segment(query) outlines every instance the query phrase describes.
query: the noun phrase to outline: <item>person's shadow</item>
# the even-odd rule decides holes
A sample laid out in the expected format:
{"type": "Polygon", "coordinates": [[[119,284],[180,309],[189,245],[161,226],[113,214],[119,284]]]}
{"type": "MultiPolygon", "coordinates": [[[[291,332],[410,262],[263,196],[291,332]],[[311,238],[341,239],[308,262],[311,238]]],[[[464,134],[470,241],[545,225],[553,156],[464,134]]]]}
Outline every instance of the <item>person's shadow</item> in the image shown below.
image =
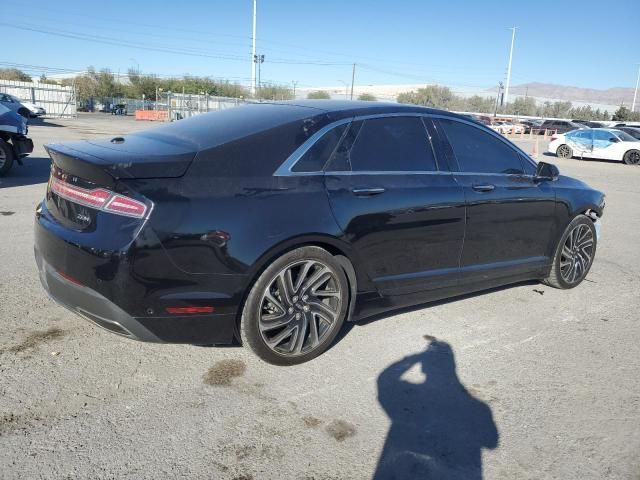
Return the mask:
{"type": "Polygon", "coordinates": [[[378,400],[392,422],[373,480],[401,479],[482,480],[482,448],[497,448],[499,435],[488,405],[472,396],[460,382],[457,376],[453,351],[448,343],[426,336],[429,343],[425,351],[404,358],[385,369],[378,378],[378,400]],[[400,378],[417,363],[427,379],[419,384],[400,378]]]}

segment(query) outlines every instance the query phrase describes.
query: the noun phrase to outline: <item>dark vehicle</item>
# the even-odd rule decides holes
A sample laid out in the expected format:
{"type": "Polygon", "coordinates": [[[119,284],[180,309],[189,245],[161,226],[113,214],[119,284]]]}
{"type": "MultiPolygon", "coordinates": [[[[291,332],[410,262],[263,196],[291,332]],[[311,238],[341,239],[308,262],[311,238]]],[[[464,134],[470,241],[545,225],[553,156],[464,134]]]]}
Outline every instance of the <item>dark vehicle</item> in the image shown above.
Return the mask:
{"type": "Polygon", "coordinates": [[[640,140],[640,127],[628,127],[622,126],[624,127],[616,127],[617,130],[620,130],[630,135],[637,140],[640,140]]]}
{"type": "Polygon", "coordinates": [[[543,122],[543,120],[539,120],[533,119],[534,120],[524,119],[526,120],[521,120],[520,122],[524,127],[524,133],[530,133],[532,129],[538,129],[543,122]]]}
{"type": "Polygon", "coordinates": [[[22,158],[26,156],[33,151],[33,144],[32,140],[26,137],[28,130],[27,122],[26,118],[4,106],[0,104],[0,176],[4,175],[12,168],[14,161],[22,164],[22,158]]]}
{"type": "Polygon", "coordinates": [[[545,130],[560,134],[568,132],[576,129],[585,128],[589,128],[585,125],[581,124],[570,121],[562,120],[546,120],[538,127],[540,130],[540,134],[544,134],[545,130]]]}
{"type": "Polygon", "coordinates": [[[200,344],[226,344],[242,340],[265,361],[286,366],[312,359],[330,346],[344,323],[389,310],[524,280],[540,279],[558,288],[573,288],[585,278],[596,252],[598,220],[604,209],[604,195],[577,180],[559,175],[556,166],[536,162],[514,145],[483,125],[455,114],[416,106],[363,102],[310,101],[254,104],[202,115],[157,128],[107,140],[47,145],[53,164],[45,199],[36,209],[35,254],[43,286],[60,304],[110,331],[143,341],[200,344]]]}
{"type": "Polygon", "coordinates": [[[571,121],[573,122],[573,123],[582,125],[586,127],[593,128],[606,128],[605,124],[601,122],[591,121],[579,119],[575,119],[571,121]]]}

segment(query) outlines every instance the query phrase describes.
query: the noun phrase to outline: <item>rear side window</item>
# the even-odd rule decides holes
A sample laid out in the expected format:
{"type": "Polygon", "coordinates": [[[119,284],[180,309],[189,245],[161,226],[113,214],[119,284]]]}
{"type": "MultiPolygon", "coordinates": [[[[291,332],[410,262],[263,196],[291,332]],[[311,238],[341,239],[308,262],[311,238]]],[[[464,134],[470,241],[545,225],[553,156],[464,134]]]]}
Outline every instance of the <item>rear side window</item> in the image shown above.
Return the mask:
{"type": "Polygon", "coordinates": [[[293,172],[317,172],[322,171],[324,166],[331,156],[347,128],[347,124],[343,124],[332,129],[326,133],[308,149],[306,153],[298,160],[292,169],[293,172]]]}
{"type": "Polygon", "coordinates": [[[499,139],[477,127],[457,121],[441,119],[440,122],[452,147],[461,171],[466,172],[506,174],[523,174],[523,168],[517,152],[499,139]]]}
{"type": "Polygon", "coordinates": [[[417,117],[383,117],[364,121],[349,153],[349,159],[352,171],[437,171],[437,166],[431,145],[421,118],[417,117]]]}

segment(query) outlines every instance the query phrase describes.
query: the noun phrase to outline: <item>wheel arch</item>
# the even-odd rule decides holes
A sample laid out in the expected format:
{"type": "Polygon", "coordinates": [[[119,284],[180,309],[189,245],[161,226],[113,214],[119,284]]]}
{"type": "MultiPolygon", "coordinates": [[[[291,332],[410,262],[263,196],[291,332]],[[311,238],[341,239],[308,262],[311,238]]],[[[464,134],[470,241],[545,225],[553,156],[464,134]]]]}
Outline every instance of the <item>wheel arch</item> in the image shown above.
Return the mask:
{"type": "MultiPolygon", "coordinates": [[[[354,259],[356,255],[348,243],[330,235],[324,234],[308,234],[294,237],[284,240],[273,246],[260,256],[247,275],[247,280],[236,317],[236,327],[239,328],[245,303],[251,289],[263,271],[276,259],[289,251],[306,246],[314,246],[322,248],[334,256],[345,272],[349,285],[350,296],[349,301],[349,307],[346,321],[350,321],[354,309],[358,286],[367,283],[368,279],[357,275],[356,270],[357,260],[354,259]]],[[[237,330],[237,339],[241,339],[237,330]]]]}

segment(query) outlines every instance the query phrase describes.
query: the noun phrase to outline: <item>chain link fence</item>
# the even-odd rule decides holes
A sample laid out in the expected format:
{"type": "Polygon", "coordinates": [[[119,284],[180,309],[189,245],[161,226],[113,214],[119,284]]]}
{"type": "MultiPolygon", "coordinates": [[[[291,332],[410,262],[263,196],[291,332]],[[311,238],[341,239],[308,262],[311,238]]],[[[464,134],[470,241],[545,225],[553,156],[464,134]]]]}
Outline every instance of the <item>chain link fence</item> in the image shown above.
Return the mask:
{"type": "Polygon", "coordinates": [[[89,111],[99,111],[119,115],[134,115],[137,110],[151,110],[168,112],[167,118],[173,121],[204,113],[235,107],[248,102],[244,98],[221,97],[204,94],[188,94],[165,92],[160,92],[157,100],[122,98],[124,97],[109,97],[98,99],[88,99],[83,105],[82,109],[89,111]]]}

